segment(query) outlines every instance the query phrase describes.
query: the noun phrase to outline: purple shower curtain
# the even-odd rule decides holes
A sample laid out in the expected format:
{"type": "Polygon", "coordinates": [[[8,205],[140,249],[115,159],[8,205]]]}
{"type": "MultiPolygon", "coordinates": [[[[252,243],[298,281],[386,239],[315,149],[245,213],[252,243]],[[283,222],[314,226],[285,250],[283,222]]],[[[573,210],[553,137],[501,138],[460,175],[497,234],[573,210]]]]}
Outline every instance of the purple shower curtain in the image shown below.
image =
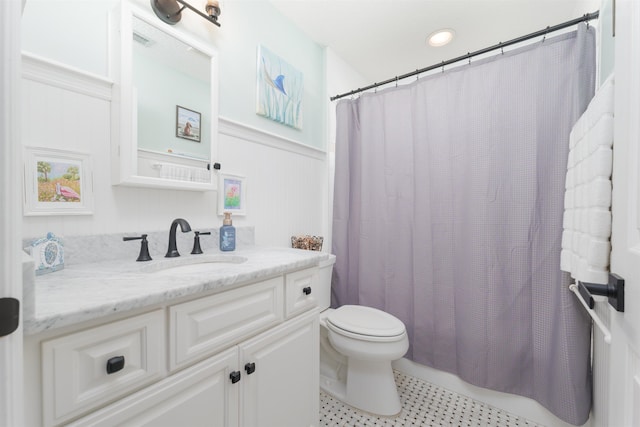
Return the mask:
{"type": "Polygon", "coordinates": [[[362,304],[380,308],[397,316],[406,324],[411,344],[407,357],[417,362],[455,374],[471,384],[534,398],[564,421],[580,426],[588,419],[591,401],[590,352],[590,322],[568,287],[568,278],[559,268],[564,189],[570,130],[593,96],[595,83],[595,31],[581,24],[578,30],[425,78],[411,84],[338,102],[333,231],[333,252],[337,257],[333,280],[333,305],[362,304]]]}

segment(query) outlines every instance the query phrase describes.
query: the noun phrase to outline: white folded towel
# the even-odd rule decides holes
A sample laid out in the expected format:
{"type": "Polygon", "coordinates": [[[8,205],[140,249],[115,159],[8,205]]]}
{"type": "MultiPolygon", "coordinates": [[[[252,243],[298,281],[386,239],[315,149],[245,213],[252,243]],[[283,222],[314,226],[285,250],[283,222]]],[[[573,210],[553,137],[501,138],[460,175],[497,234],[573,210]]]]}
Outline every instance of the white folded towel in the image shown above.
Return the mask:
{"type": "Polygon", "coordinates": [[[191,181],[192,171],[193,168],[185,166],[178,165],[167,163],[159,163],[160,171],[160,177],[162,178],[175,180],[186,181],[191,181]]]}
{"type": "Polygon", "coordinates": [[[156,166],[159,170],[160,179],[161,178],[184,181],[190,181],[202,183],[211,183],[211,172],[205,168],[199,167],[193,167],[180,165],[169,163],[157,163],[156,166]]]}
{"type": "Polygon", "coordinates": [[[208,169],[204,168],[195,168],[193,172],[193,178],[195,182],[209,183],[211,180],[211,173],[208,169]]]}
{"type": "Polygon", "coordinates": [[[609,262],[611,249],[610,241],[611,231],[611,187],[613,131],[613,107],[614,79],[611,75],[597,92],[585,112],[575,124],[570,136],[570,148],[566,178],[561,259],[561,269],[570,273],[576,280],[593,283],[607,283],[609,262]]]}

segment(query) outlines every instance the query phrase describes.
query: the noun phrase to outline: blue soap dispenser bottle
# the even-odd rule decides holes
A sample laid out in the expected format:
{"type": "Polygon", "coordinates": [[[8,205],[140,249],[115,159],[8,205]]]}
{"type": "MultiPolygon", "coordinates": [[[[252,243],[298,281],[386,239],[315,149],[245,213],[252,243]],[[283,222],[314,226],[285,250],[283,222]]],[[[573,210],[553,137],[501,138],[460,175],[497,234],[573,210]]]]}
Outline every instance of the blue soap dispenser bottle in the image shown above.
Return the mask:
{"type": "Polygon", "coordinates": [[[232,225],[231,214],[230,212],[225,212],[224,215],[223,224],[220,228],[219,232],[220,242],[220,251],[234,251],[235,249],[236,236],[235,235],[235,227],[232,225]]]}

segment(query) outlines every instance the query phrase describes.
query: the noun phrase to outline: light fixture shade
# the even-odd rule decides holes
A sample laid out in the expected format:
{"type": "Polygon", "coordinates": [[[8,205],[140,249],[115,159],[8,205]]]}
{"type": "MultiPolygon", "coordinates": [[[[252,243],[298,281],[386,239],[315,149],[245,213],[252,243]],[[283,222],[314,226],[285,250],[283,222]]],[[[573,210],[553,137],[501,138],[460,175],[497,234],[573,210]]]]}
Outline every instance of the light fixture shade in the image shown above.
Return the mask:
{"type": "Polygon", "coordinates": [[[176,0],[150,0],[151,6],[156,15],[164,22],[171,25],[175,25],[177,23],[181,20],[181,10],[180,6],[176,0]]]}
{"type": "Polygon", "coordinates": [[[185,0],[150,0],[151,6],[156,15],[164,22],[171,25],[174,25],[180,21],[182,12],[186,7],[220,28],[220,24],[217,19],[220,14],[219,0],[208,0],[205,8],[206,14],[194,7],[185,0]]]}
{"type": "Polygon", "coordinates": [[[211,18],[217,20],[221,13],[220,5],[218,0],[208,0],[206,5],[205,8],[206,14],[211,18]]]}
{"type": "Polygon", "coordinates": [[[455,34],[454,30],[448,28],[442,29],[435,31],[428,36],[427,40],[428,44],[434,47],[438,47],[443,46],[451,42],[455,34]]]}

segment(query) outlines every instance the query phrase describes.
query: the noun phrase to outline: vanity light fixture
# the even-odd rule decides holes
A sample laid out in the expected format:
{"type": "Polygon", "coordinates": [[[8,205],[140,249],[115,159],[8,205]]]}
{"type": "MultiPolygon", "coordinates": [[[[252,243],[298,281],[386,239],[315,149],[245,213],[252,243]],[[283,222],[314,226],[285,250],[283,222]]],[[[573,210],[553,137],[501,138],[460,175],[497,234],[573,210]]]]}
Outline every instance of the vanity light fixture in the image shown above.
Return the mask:
{"type": "Polygon", "coordinates": [[[435,31],[428,36],[427,40],[428,44],[434,47],[440,47],[445,45],[452,41],[456,31],[446,28],[448,29],[442,29],[435,31]]]}
{"type": "Polygon", "coordinates": [[[221,12],[219,0],[208,0],[205,9],[206,14],[200,11],[185,1],[183,0],[150,0],[151,6],[156,15],[164,22],[173,26],[181,20],[181,13],[186,7],[220,28],[220,23],[218,22],[218,18],[221,12]]]}

